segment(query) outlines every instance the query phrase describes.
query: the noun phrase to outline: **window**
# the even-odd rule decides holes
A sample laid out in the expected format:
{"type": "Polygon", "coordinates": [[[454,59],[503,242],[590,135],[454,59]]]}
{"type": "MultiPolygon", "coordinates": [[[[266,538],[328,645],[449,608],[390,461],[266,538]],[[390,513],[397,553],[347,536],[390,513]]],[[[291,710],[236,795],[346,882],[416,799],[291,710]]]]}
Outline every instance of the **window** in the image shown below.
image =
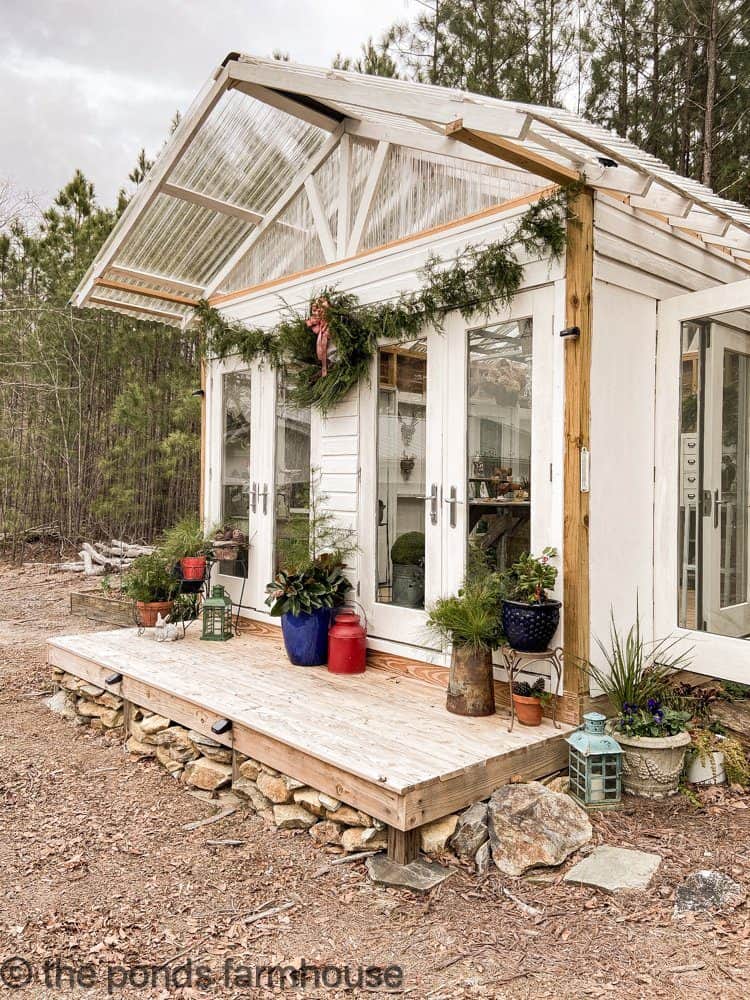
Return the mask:
{"type": "Polygon", "coordinates": [[[288,398],[288,388],[281,374],[277,381],[276,408],[275,486],[275,544],[274,571],[287,570],[304,559],[309,551],[310,457],[311,417],[309,409],[300,409],[291,405],[288,398]]]}
{"type": "Polygon", "coordinates": [[[247,577],[249,514],[251,427],[251,375],[248,370],[224,374],[222,382],[223,425],[222,477],[221,518],[227,557],[221,560],[220,572],[225,575],[247,577]]]}

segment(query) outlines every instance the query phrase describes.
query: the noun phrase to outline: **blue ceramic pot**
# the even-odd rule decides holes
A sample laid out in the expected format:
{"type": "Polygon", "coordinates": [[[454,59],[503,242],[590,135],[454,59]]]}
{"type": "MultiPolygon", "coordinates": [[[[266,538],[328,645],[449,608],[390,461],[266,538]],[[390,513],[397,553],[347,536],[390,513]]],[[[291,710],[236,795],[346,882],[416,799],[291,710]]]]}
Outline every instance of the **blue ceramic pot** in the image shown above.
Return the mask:
{"type": "Polygon", "coordinates": [[[281,616],[282,633],[287,654],[292,664],[305,666],[326,665],[328,655],[328,634],[331,617],[331,608],[322,608],[315,611],[298,615],[287,613],[281,616]]]}
{"type": "Polygon", "coordinates": [[[551,600],[541,604],[528,604],[520,602],[504,600],[502,604],[502,620],[503,628],[508,644],[514,649],[524,652],[544,652],[548,647],[559,625],[561,602],[551,600]]]}

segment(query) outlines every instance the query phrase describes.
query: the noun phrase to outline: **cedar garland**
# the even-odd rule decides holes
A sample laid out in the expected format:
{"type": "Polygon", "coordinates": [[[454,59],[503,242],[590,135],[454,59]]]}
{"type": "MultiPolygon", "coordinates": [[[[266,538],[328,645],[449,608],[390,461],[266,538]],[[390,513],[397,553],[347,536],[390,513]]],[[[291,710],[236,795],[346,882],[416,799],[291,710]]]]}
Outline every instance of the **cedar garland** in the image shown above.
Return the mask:
{"type": "Polygon", "coordinates": [[[226,319],[204,299],[196,305],[203,351],[208,357],[219,359],[238,354],[247,364],[259,358],[284,371],[289,382],[291,403],[301,408],[314,407],[326,414],[354,387],[370,376],[371,362],[381,339],[408,339],[417,336],[426,324],[440,328],[445,315],[457,309],[466,320],[476,314],[487,318],[496,304],[509,305],[520,287],[524,269],[517,255],[519,247],[529,255],[549,255],[558,260],[566,246],[565,214],[560,209],[567,204],[570,188],[538,200],[527,210],[507,237],[482,248],[469,245],[446,266],[437,256],[430,256],[420,274],[423,286],[416,292],[402,294],[394,300],[362,305],[356,295],[327,286],[314,296],[305,315],[290,310],[290,314],[268,331],[226,319]],[[316,338],[307,321],[313,308],[324,300],[328,303],[325,309],[332,353],[325,376],[316,353],[316,338]]]}

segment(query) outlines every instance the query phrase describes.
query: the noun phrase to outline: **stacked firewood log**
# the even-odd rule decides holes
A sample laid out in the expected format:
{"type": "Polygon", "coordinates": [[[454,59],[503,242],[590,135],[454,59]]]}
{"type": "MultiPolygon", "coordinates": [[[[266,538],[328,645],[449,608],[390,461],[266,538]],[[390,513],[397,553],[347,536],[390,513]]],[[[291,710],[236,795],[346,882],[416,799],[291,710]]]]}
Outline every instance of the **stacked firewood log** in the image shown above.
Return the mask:
{"type": "Polygon", "coordinates": [[[114,538],[110,543],[99,542],[94,544],[84,543],[79,553],[79,561],[58,562],[54,567],[57,571],[82,573],[88,576],[95,576],[127,569],[136,557],[145,554],[151,554],[154,550],[154,546],[131,544],[114,538]]]}

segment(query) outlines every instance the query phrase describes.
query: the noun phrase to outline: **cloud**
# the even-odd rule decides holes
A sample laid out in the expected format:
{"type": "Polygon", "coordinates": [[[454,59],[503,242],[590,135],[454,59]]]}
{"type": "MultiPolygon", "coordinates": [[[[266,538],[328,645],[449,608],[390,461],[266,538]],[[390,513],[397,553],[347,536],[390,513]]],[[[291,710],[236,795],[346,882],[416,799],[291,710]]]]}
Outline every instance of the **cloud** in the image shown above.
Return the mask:
{"type": "Polygon", "coordinates": [[[362,41],[409,14],[407,0],[379,0],[378,5],[359,0],[145,0],[3,0],[0,27],[0,92],[3,96],[0,155],[0,177],[8,176],[16,187],[32,191],[44,205],[79,166],[94,184],[103,203],[112,203],[143,146],[153,155],[166,137],[175,111],[184,109],[228,51],[244,51],[266,56],[278,48],[300,62],[328,66],[337,51],[355,55],[362,41]]]}

